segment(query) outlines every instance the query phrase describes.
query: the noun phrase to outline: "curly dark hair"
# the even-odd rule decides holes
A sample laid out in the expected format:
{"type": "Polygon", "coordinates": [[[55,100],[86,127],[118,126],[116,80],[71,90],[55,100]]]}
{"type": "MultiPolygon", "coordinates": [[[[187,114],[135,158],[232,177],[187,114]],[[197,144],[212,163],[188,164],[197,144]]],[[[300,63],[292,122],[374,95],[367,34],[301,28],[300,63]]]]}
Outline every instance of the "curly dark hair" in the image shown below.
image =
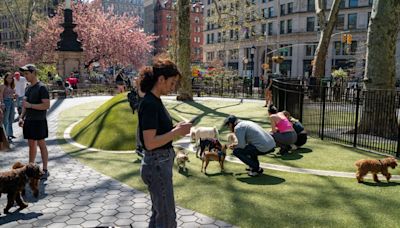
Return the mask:
{"type": "Polygon", "coordinates": [[[158,56],[154,58],[152,66],[146,66],[141,69],[139,75],[144,77],[143,78],[140,84],[140,88],[142,92],[146,93],[152,90],[157,81],[160,76],[164,76],[165,79],[176,76],[181,77],[181,73],[180,72],[177,68],[176,64],[173,62],[168,58],[162,56],[158,56]]]}

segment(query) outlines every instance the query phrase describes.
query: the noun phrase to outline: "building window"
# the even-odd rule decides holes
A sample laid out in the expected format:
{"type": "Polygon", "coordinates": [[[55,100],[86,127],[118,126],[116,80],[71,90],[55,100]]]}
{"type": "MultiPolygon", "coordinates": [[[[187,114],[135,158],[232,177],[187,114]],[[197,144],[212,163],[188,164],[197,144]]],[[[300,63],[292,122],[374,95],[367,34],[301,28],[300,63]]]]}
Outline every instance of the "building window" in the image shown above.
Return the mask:
{"type": "Polygon", "coordinates": [[[349,8],[356,7],[358,7],[358,0],[349,0],[349,8]]]}
{"type": "Polygon", "coordinates": [[[310,44],[305,46],[306,50],[306,56],[314,56],[315,54],[315,52],[317,48],[317,44],[310,44]]]}
{"type": "Polygon", "coordinates": [[[268,10],[268,17],[270,18],[274,16],[274,7],[269,7],[268,10]]]}
{"type": "Polygon", "coordinates": [[[373,4],[373,0],[369,0],[369,6],[372,6],[373,4]]]}
{"type": "Polygon", "coordinates": [[[171,22],[172,21],[172,17],[169,15],[166,16],[167,22],[171,22]]]}
{"type": "Polygon", "coordinates": [[[352,41],[351,45],[350,46],[347,44],[340,41],[336,41],[334,44],[334,51],[335,55],[355,55],[357,50],[357,41],[352,41]]]}
{"type": "Polygon", "coordinates": [[[307,32],[313,32],[315,28],[315,18],[313,17],[307,17],[307,32]]]}
{"type": "Polygon", "coordinates": [[[207,52],[206,57],[207,61],[213,61],[214,59],[214,52],[207,52]]]}
{"type": "Polygon", "coordinates": [[[280,5],[280,14],[281,16],[285,15],[285,4],[281,4],[283,5],[280,5]]]}
{"type": "Polygon", "coordinates": [[[268,8],[264,8],[263,10],[262,8],[262,14],[264,18],[268,18],[268,8]]]}
{"type": "Polygon", "coordinates": [[[200,21],[199,17],[196,16],[195,19],[195,23],[199,23],[200,21]]]}
{"type": "Polygon", "coordinates": [[[345,8],[345,0],[341,0],[339,7],[341,9],[345,8]]]}
{"type": "Polygon", "coordinates": [[[272,35],[273,33],[273,23],[271,22],[269,23],[268,24],[268,35],[272,35]]]}
{"type": "Polygon", "coordinates": [[[291,2],[287,4],[288,6],[288,14],[294,13],[293,12],[293,2],[291,2]]]}
{"type": "Polygon", "coordinates": [[[229,59],[232,60],[238,60],[239,53],[238,49],[231,49],[233,50],[229,50],[229,59]]]}
{"type": "Polygon", "coordinates": [[[280,21],[280,34],[284,34],[285,32],[285,21],[280,21]]]}
{"type": "Polygon", "coordinates": [[[280,45],[280,51],[279,49],[280,55],[285,56],[292,56],[292,45],[290,44],[284,44],[280,45]]]}
{"type": "Polygon", "coordinates": [[[315,11],[315,0],[307,0],[307,11],[315,11]]]}
{"type": "Polygon", "coordinates": [[[292,33],[292,19],[288,20],[287,21],[287,33],[292,33]]]}
{"type": "Polygon", "coordinates": [[[338,15],[337,19],[336,28],[338,30],[344,30],[344,25],[345,15],[343,14],[339,15],[338,15]]]}
{"type": "Polygon", "coordinates": [[[348,14],[348,29],[356,29],[357,27],[357,13],[351,13],[353,14],[348,14]]]}
{"type": "Polygon", "coordinates": [[[266,24],[262,24],[261,27],[261,31],[262,35],[266,35],[267,24],[266,26],[266,24]]]}

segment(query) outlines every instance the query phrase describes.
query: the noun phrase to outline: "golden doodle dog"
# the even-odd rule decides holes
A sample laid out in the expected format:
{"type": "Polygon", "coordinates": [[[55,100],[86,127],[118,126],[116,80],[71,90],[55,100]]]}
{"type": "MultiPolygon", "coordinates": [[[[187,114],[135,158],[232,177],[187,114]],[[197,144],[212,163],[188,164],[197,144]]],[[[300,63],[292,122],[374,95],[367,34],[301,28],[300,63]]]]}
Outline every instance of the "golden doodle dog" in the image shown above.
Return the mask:
{"type": "Polygon", "coordinates": [[[206,170],[208,165],[210,161],[218,161],[220,165],[221,171],[222,173],[224,170],[224,163],[226,156],[227,145],[223,145],[221,149],[222,150],[219,150],[215,148],[211,149],[211,152],[207,147],[206,150],[201,158],[202,160],[202,165],[201,172],[203,172],[203,167],[205,162],[204,173],[207,174],[206,170]]]}
{"type": "Polygon", "coordinates": [[[22,210],[28,206],[26,202],[24,202],[20,195],[25,193],[25,186],[29,181],[29,185],[33,192],[33,195],[37,198],[39,194],[39,184],[40,178],[43,174],[43,172],[37,164],[33,163],[29,163],[25,165],[19,162],[17,162],[13,165],[12,170],[0,173],[0,198],[2,193],[7,193],[7,204],[4,210],[4,213],[9,213],[9,209],[13,206],[15,201],[16,201],[19,206],[19,209],[22,210]]]}
{"type": "Polygon", "coordinates": [[[357,169],[356,177],[359,183],[363,183],[363,177],[370,171],[373,175],[373,180],[376,182],[380,182],[377,175],[378,173],[382,173],[386,178],[389,183],[389,181],[391,177],[391,175],[388,171],[388,167],[391,167],[393,170],[398,165],[396,159],[393,157],[389,157],[382,159],[378,160],[372,159],[362,159],[355,162],[355,167],[356,165],[357,169]]]}
{"type": "Polygon", "coordinates": [[[187,170],[186,166],[186,162],[190,162],[188,155],[188,152],[185,152],[182,148],[178,148],[176,154],[176,162],[179,170],[187,171],[185,170],[187,170]]]}

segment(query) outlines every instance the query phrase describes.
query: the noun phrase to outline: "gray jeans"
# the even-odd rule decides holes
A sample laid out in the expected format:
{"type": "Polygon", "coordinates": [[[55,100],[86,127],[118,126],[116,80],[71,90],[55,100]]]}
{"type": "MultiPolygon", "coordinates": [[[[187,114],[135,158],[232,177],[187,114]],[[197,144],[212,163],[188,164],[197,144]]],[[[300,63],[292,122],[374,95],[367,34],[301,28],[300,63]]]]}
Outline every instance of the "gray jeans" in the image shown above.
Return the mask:
{"type": "Polygon", "coordinates": [[[173,148],[169,149],[160,149],[149,151],[145,150],[144,156],[142,160],[141,175],[142,179],[147,186],[150,193],[152,204],[152,214],[150,218],[149,227],[153,228],[172,228],[177,227],[176,218],[174,195],[173,191],[172,170],[175,154],[173,148]]]}
{"type": "Polygon", "coordinates": [[[278,146],[282,148],[285,147],[290,146],[290,145],[295,143],[297,139],[297,135],[295,131],[290,131],[292,132],[286,132],[282,133],[276,132],[272,135],[277,145],[278,146]]]}

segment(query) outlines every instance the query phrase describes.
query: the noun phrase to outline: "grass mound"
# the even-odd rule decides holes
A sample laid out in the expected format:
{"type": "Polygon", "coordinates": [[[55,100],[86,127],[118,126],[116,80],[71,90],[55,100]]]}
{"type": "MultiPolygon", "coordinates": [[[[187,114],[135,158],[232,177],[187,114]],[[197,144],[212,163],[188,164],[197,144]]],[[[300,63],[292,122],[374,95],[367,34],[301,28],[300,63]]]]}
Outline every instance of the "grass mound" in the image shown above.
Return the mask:
{"type": "MultiPolygon", "coordinates": [[[[136,147],[136,132],[138,121],[137,112],[133,115],[127,99],[126,93],[115,96],[103,104],[77,124],[71,131],[71,137],[80,144],[90,147],[107,150],[134,150],[136,147]]],[[[182,120],[173,113],[170,113],[174,123],[182,120]]]]}
{"type": "Polygon", "coordinates": [[[76,125],[71,131],[71,135],[74,140],[83,145],[96,148],[108,150],[134,150],[136,146],[136,128],[138,119],[137,114],[133,115],[126,97],[126,94],[120,94],[106,102],[76,125]]]}

